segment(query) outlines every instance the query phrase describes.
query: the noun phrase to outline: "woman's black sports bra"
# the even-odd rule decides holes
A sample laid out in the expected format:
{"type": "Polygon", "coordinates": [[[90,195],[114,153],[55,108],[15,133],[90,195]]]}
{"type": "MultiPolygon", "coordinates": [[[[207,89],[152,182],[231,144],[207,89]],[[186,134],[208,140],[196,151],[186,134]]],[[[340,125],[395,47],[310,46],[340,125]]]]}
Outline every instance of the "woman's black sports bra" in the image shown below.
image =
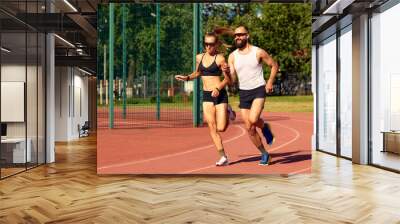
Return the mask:
{"type": "Polygon", "coordinates": [[[204,67],[203,63],[202,65],[202,61],[205,54],[203,54],[203,55],[200,62],[199,67],[200,74],[203,76],[220,76],[222,72],[222,71],[219,67],[216,62],[216,59],[217,55],[215,56],[214,61],[210,66],[206,67],[204,67]]]}

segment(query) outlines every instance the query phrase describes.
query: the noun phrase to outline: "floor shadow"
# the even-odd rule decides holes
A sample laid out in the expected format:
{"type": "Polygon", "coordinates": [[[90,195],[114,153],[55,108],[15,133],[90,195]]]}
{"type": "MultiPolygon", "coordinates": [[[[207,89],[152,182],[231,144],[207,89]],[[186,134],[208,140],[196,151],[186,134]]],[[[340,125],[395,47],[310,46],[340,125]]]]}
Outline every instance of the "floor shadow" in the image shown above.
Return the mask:
{"type": "Polygon", "coordinates": [[[278,160],[273,161],[272,160],[271,165],[276,164],[285,164],[298,162],[310,160],[311,162],[312,157],[310,153],[310,155],[306,155],[302,154],[303,155],[295,155],[284,157],[278,160]]]}
{"type": "Polygon", "coordinates": [[[276,157],[284,157],[289,156],[291,155],[300,153],[302,151],[293,151],[289,152],[275,153],[270,153],[273,158],[276,157]]]}
{"type": "MultiPolygon", "coordinates": [[[[284,164],[298,162],[307,160],[311,160],[312,157],[311,154],[307,155],[302,154],[298,155],[295,155],[302,151],[291,151],[293,152],[275,153],[269,153],[272,157],[273,161],[272,160],[271,165],[274,164],[284,164]],[[279,158],[279,159],[274,161],[274,158],[279,158]]],[[[232,165],[245,162],[253,162],[258,161],[262,158],[261,157],[260,155],[256,155],[253,154],[249,155],[239,155],[239,157],[247,157],[242,159],[231,162],[229,165],[232,165]]]]}
{"type": "Polygon", "coordinates": [[[228,163],[230,164],[228,165],[232,165],[245,162],[252,162],[259,161],[261,158],[261,156],[252,156],[254,157],[250,157],[242,159],[228,163]]]}

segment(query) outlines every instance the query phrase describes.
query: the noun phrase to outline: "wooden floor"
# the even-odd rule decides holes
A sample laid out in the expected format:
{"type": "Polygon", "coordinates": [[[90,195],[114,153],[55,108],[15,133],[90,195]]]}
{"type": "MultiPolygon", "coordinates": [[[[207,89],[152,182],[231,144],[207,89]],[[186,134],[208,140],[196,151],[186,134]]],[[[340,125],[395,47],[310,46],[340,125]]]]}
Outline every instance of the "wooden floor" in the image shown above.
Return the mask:
{"type": "Polygon", "coordinates": [[[56,163],[38,168],[0,181],[0,223],[175,223],[375,223],[400,223],[400,175],[368,166],[351,165],[351,162],[318,152],[313,153],[313,173],[309,175],[277,176],[256,175],[218,176],[96,176],[96,139],[92,137],[78,142],[57,145],[56,163]]]}

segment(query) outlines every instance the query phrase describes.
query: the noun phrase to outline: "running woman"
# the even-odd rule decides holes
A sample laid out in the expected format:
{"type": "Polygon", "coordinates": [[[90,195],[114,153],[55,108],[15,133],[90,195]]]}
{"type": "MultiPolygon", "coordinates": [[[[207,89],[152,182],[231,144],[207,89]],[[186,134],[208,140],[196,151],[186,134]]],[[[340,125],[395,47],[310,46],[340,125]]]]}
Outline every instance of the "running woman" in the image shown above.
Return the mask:
{"type": "Polygon", "coordinates": [[[220,158],[216,163],[216,166],[223,166],[229,164],[228,159],[223,146],[221,137],[219,133],[223,132],[227,129],[230,117],[234,119],[234,113],[228,105],[228,97],[227,92],[225,89],[226,85],[230,83],[230,77],[228,76],[228,72],[223,72],[222,70],[228,71],[227,68],[228,66],[223,55],[217,52],[217,48],[219,44],[218,38],[216,34],[212,32],[205,34],[204,41],[205,53],[196,55],[196,71],[187,76],[181,75],[174,76],[178,80],[185,81],[189,81],[201,76],[203,84],[203,106],[204,116],[209,128],[209,131],[212,139],[219,154],[220,158]],[[223,78],[221,81],[221,74],[223,74],[223,78]],[[228,118],[228,112],[230,113],[228,118]]]}

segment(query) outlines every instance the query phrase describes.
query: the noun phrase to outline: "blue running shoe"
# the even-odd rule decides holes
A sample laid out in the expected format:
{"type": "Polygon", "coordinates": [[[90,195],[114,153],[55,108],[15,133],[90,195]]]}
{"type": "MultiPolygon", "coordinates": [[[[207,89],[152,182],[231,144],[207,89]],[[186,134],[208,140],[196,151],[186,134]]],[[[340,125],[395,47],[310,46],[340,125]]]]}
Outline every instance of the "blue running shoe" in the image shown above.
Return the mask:
{"type": "Polygon", "coordinates": [[[273,133],[271,132],[270,125],[268,123],[264,123],[264,127],[262,128],[262,132],[266,140],[267,144],[271,146],[273,143],[275,139],[273,133]]]}
{"type": "Polygon", "coordinates": [[[263,153],[261,156],[261,159],[259,165],[261,165],[265,166],[269,165],[269,164],[271,160],[271,156],[267,153],[263,153]]]}

